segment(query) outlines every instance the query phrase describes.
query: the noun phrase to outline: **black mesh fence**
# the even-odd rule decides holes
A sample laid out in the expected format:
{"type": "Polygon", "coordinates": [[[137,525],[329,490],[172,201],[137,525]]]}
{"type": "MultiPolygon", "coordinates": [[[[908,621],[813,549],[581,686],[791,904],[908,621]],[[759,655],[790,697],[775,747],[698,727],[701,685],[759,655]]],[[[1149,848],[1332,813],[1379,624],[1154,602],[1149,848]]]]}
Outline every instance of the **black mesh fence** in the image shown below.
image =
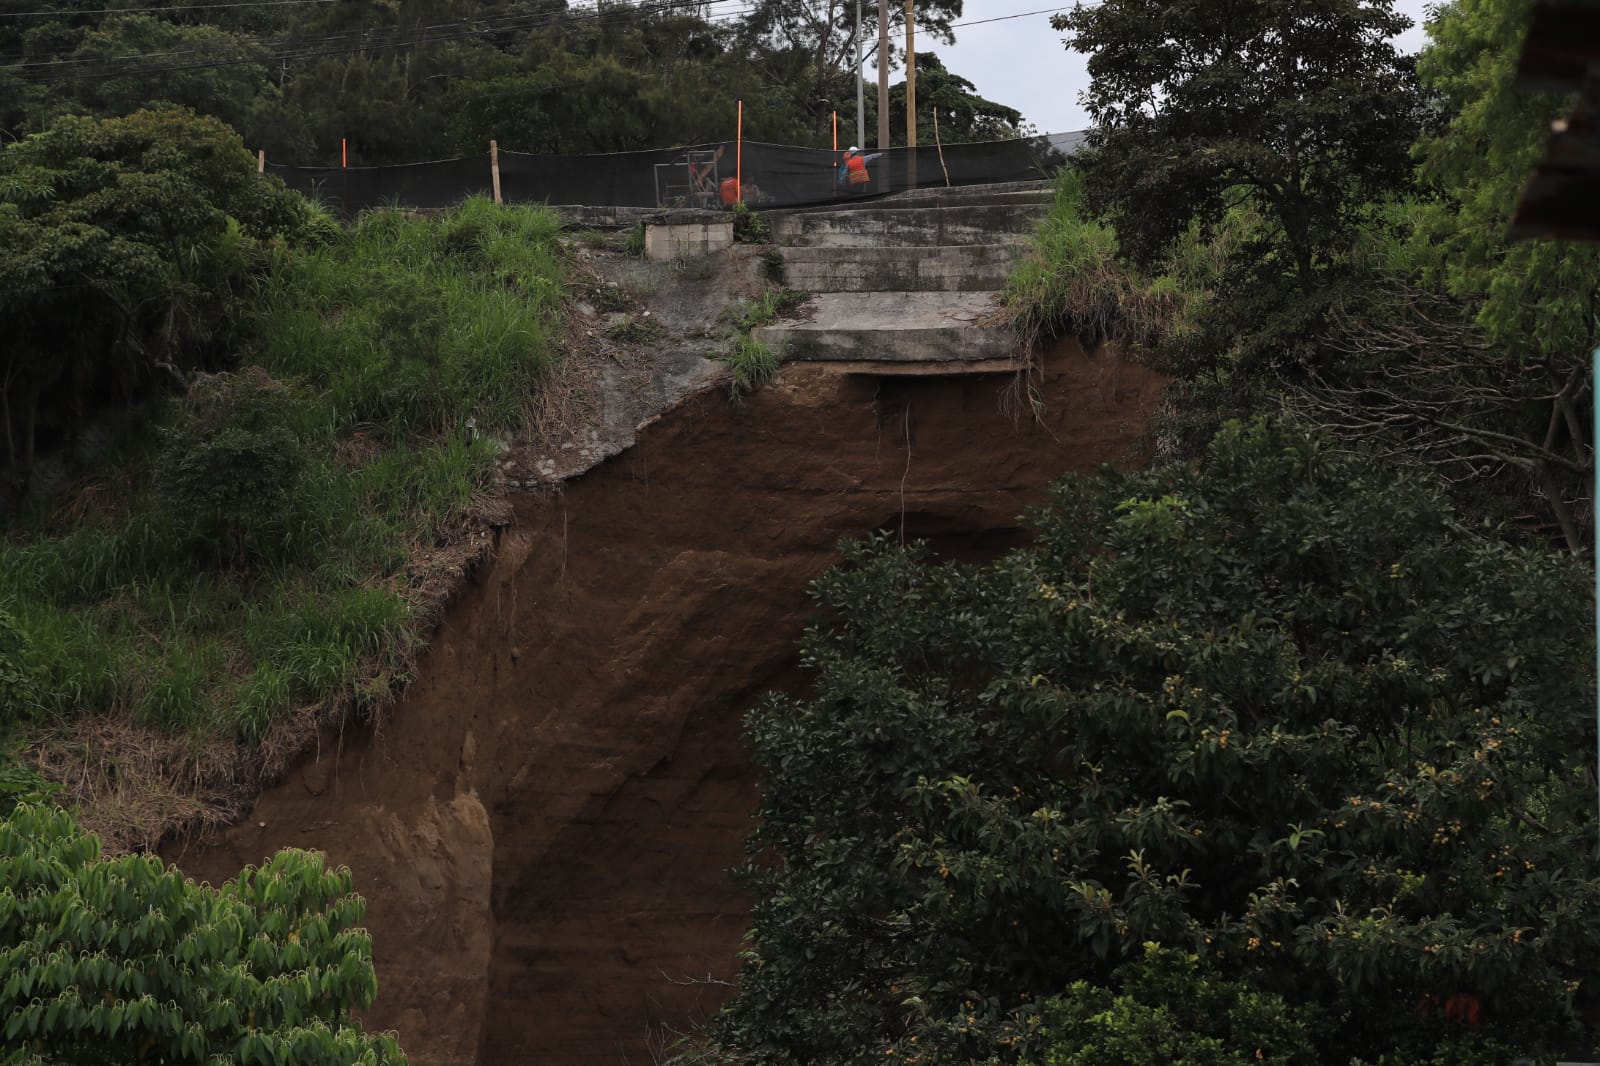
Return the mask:
{"type": "MultiPolygon", "coordinates": [[[[844,153],[749,142],[701,145],[687,148],[601,155],[549,156],[500,151],[498,157],[501,194],[504,202],[650,208],[725,207],[742,198],[753,207],[803,206],[878,195],[909,189],[1034,180],[1048,177],[1082,138],[1075,133],[999,141],[864,152],[853,177],[844,153]]],[[[491,163],[487,153],[481,157],[377,167],[309,168],[267,163],[267,169],[291,187],[347,215],[385,204],[423,210],[448,207],[470,196],[492,193],[491,163]]]]}

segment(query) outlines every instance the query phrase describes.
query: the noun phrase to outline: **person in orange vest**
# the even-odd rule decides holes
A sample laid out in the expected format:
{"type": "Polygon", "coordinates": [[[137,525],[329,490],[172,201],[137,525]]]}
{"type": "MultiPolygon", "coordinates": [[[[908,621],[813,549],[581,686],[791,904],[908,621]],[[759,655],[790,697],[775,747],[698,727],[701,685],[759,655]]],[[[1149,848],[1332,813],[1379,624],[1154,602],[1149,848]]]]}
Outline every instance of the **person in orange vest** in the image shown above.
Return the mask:
{"type": "Polygon", "coordinates": [[[845,153],[840,167],[839,182],[842,191],[847,191],[852,195],[864,195],[867,191],[872,178],[866,164],[881,157],[882,153],[862,154],[856,146],[851,146],[845,153]]]}

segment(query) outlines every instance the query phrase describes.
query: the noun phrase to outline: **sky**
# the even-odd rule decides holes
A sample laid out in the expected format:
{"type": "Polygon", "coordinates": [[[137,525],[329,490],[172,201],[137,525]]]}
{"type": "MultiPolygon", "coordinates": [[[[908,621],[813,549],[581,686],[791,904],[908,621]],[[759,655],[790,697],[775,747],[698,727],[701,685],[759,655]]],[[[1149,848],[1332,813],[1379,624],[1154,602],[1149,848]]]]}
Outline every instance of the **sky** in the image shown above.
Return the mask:
{"type": "MultiPolygon", "coordinates": [[[[973,82],[980,96],[1017,109],[1042,133],[1076,131],[1090,125],[1077,99],[1087,84],[1085,57],[1067,50],[1061,42],[1061,34],[1049,27],[1049,13],[1069,8],[1051,0],[966,0],[954,47],[918,39],[918,51],[935,50],[947,68],[973,82]]],[[[1402,51],[1415,52],[1427,41],[1421,27],[1425,4],[1435,0],[1395,0],[1394,9],[1411,18],[1416,25],[1396,40],[1402,51]]],[[[875,71],[868,70],[869,81],[875,79],[875,71]]]]}

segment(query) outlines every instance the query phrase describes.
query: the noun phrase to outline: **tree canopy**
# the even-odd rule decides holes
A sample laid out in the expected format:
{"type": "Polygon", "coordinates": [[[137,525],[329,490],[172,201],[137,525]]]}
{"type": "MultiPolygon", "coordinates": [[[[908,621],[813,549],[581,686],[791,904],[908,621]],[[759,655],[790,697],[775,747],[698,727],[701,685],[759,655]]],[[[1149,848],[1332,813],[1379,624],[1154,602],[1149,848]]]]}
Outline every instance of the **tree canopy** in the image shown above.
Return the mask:
{"type": "Polygon", "coordinates": [[[230,305],[234,286],[244,273],[250,241],[282,233],[298,224],[304,203],[274,179],[261,177],[235,133],[219,120],[168,107],[111,119],[66,117],[49,130],[0,147],[0,320],[8,341],[0,357],[0,417],[7,466],[26,479],[41,425],[70,434],[94,397],[130,398],[152,378],[216,364],[230,356],[228,332],[238,310],[230,305]]]}
{"type": "Polygon", "coordinates": [[[1502,1038],[1531,1053],[1592,1027],[1600,881],[1592,835],[1593,683],[1585,575],[1567,561],[1462,523],[1430,485],[1288,429],[1254,423],[1224,430],[1200,470],[1187,465],[1063,482],[1038,520],[1039,544],[984,567],[945,565],[878,539],[847,547],[847,564],[815,585],[828,617],[809,632],[803,658],[815,676],[812,696],[771,699],[751,715],[747,731],[765,782],[747,881],[758,896],[739,992],[713,1030],[736,1053],[771,1062],[1006,1062],[1039,1050],[1040,1003],[1080,980],[1107,989],[1148,940],[1197,957],[1207,974],[1279,996],[1314,1037],[1313,1063],[1416,1062],[1502,1038]],[[1446,1004],[1472,1004],[1472,1029],[1446,1004]]]}
{"type": "Polygon", "coordinates": [[[369,938],[360,926],[365,904],[352,891],[349,870],[330,870],[315,852],[288,851],[216,889],[196,884],[149,855],[102,859],[98,839],[78,828],[70,815],[58,808],[21,804],[0,823],[0,1051],[13,1066],[59,1063],[303,1063],[312,1066],[404,1066],[406,1060],[390,1034],[364,1034],[351,1013],[370,1005],[376,992],[369,938]]]}
{"type": "MultiPolygon", "coordinates": [[[[68,0],[40,0],[27,15],[0,21],[0,129],[17,136],[42,130],[66,113],[113,115],[162,101],[222,118],[271,159],[300,165],[337,164],[345,148],[353,165],[411,162],[485,150],[488,139],[521,151],[573,153],[607,152],[726,140],[732,136],[740,99],[745,103],[746,136],[780,143],[827,144],[830,112],[854,103],[854,6],[841,0],[755,3],[734,15],[706,5],[620,2],[571,6],[563,0],[409,0],[403,5],[365,0],[323,5],[193,7],[178,0],[161,0],[135,12],[83,7],[68,0]]],[[[926,0],[918,6],[918,27],[925,41],[948,41],[962,0],[926,0]]],[[[895,42],[902,38],[904,7],[889,4],[895,42]]],[[[876,27],[877,3],[864,4],[864,22],[876,27]]]]}
{"type": "Polygon", "coordinates": [[[1422,118],[1412,72],[1389,39],[1409,25],[1385,0],[1257,0],[1219,5],[1198,0],[1108,0],[1092,6],[1081,4],[1051,19],[1072,49],[1086,53],[1092,81],[1085,98],[1093,122],[1086,165],[1093,201],[1111,213],[1126,251],[1145,267],[1157,261],[1171,241],[1195,220],[1212,227],[1242,198],[1275,223],[1280,237],[1274,243],[1303,286],[1309,286],[1325,248],[1351,229],[1352,219],[1366,204],[1409,182],[1409,151],[1422,118]]]}

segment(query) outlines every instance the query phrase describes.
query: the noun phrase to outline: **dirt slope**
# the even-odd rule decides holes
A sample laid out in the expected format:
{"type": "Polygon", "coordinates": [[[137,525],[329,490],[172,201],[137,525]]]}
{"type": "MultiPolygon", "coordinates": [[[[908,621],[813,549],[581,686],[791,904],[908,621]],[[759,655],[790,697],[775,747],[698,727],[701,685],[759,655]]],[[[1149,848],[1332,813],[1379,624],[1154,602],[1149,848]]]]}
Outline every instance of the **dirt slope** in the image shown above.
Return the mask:
{"type": "Polygon", "coordinates": [[[510,1062],[581,1066],[645,1061],[673,1031],[689,1029],[719,1003],[733,974],[747,908],[724,874],[740,858],[757,787],[740,742],[740,715],[762,690],[803,685],[794,647],[809,614],[806,583],[834,560],[837,539],[882,527],[933,538],[943,552],[987,556],[1023,539],[1016,517],[1057,474],[1128,456],[1159,387],[1150,373],[1102,353],[1090,359],[1068,345],[1044,360],[1045,421],[1015,423],[1000,410],[1009,376],[910,379],[851,374],[842,367],[792,366],[738,409],[716,390],[687,400],[642,431],[635,447],[553,493],[522,493],[490,563],[451,608],[415,683],[379,735],[330,736],[221,841],[177,858],[187,872],[217,881],[285,846],[316,847],[352,869],[368,903],[381,991],[368,1023],[395,1028],[417,1066],[510,1062]]]}

